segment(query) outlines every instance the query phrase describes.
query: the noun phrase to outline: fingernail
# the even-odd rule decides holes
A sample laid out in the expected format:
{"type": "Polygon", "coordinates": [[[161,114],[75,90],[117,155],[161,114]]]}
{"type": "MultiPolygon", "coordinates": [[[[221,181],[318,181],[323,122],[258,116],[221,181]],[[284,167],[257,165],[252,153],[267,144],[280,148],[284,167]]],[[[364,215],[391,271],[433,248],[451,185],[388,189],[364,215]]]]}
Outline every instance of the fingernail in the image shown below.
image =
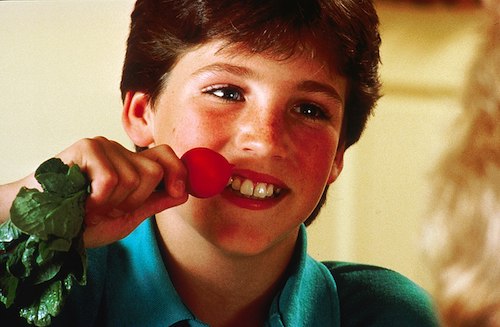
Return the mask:
{"type": "Polygon", "coordinates": [[[172,196],[177,198],[183,196],[185,192],[185,182],[182,180],[177,180],[174,184],[173,191],[171,195],[172,196]]]}

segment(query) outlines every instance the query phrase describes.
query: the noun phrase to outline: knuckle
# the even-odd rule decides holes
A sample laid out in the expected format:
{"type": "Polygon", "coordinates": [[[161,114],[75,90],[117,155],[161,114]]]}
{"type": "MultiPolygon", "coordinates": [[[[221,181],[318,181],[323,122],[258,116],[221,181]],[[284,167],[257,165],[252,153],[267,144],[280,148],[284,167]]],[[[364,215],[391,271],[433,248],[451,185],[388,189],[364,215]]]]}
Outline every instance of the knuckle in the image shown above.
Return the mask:
{"type": "Polygon", "coordinates": [[[118,175],[114,172],[110,170],[106,170],[108,171],[102,171],[96,181],[103,189],[113,189],[118,185],[119,181],[118,175]]]}
{"type": "Polygon", "coordinates": [[[160,164],[154,163],[149,165],[148,165],[145,167],[146,173],[151,179],[156,180],[161,180],[163,176],[163,169],[160,164]]]}
{"type": "Polygon", "coordinates": [[[155,147],[160,153],[164,153],[170,155],[175,155],[175,153],[174,151],[169,145],[165,144],[161,144],[155,147]]]}
{"type": "Polygon", "coordinates": [[[119,184],[123,187],[132,190],[136,189],[140,184],[140,175],[135,172],[129,172],[122,176],[119,184]]]}
{"type": "Polygon", "coordinates": [[[78,141],[77,141],[76,145],[80,150],[83,153],[91,153],[99,151],[101,148],[100,141],[96,138],[85,138],[78,141]]]}

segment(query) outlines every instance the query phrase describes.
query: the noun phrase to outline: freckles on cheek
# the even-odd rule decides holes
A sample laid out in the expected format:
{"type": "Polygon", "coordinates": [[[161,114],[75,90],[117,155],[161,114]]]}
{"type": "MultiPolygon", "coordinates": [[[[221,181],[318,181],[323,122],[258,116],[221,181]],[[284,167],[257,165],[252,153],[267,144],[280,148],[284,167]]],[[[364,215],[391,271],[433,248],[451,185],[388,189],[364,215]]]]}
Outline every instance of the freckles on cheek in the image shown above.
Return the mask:
{"type": "Polygon", "coordinates": [[[215,141],[223,137],[225,130],[230,127],[221,120],[213,119],[206,119],[200,122],[200,127],[199,125],[200,132],[206,140],[208,142],[215,141]]]}
{"type": "Polygon", "coordinates": [[[303,187],[311,187],[313,184],[315,188],[319,184],[326,186],[328,179],[330,170],[330,166],[319,162],[309,164],[308,169],[303,169],[304,173],[302,180],[303,187]]]}
{"type": "Polygon", "coordinates": [[[324,145],[320,147],[317,142],[316,145],[310,145],[310,151],[304,151],[304,155],[302,158],[301,163],[302,169],[305,173],[303,177],[303,183],[311,185],[314,184],[314,187],[319,187],[323,188],[327,183],[329,178],[335,155],[335,149],[324,145]]]}
{"type": "Polygon", "coordinates": [[[173,130],[173,136],[175,141],[176,147],[184,152],[195,147],[205,146],[211,148],[216,148],[223,137],[225,129],[225,125],[220,122],[209,119],[195,118],[188,119],[190,120],[179,121],[173,130]]]}
{"type": "Polygon", "coordinates": [[[162,136],[161,142],[170,145],[175,152],[179,156],[180,156],[196,144],[196,126],[193,126],[193,122],[187,121],[184,119],[180,118],[175,121],[169,126],[159,126],[159,132],[162,136]]]}

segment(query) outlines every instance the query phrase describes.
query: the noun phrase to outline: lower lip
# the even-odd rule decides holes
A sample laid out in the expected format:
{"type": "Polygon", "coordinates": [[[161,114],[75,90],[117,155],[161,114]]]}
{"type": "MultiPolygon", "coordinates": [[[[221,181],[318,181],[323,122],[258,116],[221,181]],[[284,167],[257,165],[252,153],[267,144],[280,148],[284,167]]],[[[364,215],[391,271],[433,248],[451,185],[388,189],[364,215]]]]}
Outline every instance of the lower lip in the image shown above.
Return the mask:
{"type": "Polygon", "coordinates": [[[263,210],[271,208],[277,205],[281,201],[282,197],[274,198],[257,199],[244,197],[244,196],[236,192],[229,188],[226,188],[221,194],[222,197],[227,200],[231,203],[241,208],[252,210],[263,210]]]}

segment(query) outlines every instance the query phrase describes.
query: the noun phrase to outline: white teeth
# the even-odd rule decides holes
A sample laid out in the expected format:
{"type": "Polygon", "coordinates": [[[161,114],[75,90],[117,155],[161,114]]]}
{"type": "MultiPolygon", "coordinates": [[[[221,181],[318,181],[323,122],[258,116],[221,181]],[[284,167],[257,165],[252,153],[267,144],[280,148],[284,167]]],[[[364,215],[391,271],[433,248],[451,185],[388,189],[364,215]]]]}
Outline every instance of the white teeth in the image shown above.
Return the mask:
{"type": "Polygon", "coordinates": [[[267,194],[267,184],[263,183],[257,183],[257,184],[254,189],[253,196],[259,198],[265,198],[267,194]]]}
{"type": "Polygon", "coordinates": [[[244,180],[241,185],[239,192],[240,191],[243,195],[252,196],[254,191],[254,187],[253,183],[249,180],[244,180]]]}
{"type": "Polygon", "coordinates": [[[274,188],[273,184],[268,184],[266,191],[266,196],[270,197],[271,196],[272,196],[274,192],[274,188]]]}
{"type": "Polygon", "coordinates": [[[239,191],[241,187],[241,180],[238,178],[234,178],[233,180],[232,178],[231,186],[233,190],[239,191]]]}
{"type": "Polygon", "coordinates": [[[251,180],[247,179],[242,180],[241,178],[237,177],[233,177],[230,181],[231,188],[236,191],[238,191],[242,194],[249,197],[253,197],[261,199],[268,197],[272,197],[272,196],[281,192],[281,188],[275,188],[273,184],[270,184],[259,182],[255,184],[251,180]]]}

